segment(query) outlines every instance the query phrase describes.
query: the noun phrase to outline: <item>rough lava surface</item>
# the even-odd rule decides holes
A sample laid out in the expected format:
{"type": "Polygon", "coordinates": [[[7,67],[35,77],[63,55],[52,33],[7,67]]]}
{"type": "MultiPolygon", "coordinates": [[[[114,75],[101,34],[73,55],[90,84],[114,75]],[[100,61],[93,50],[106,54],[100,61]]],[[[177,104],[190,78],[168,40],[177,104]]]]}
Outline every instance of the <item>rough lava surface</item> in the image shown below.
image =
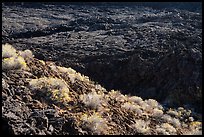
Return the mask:
{"type": "Polygon", "coordinates": [[[132,96],[123,94],[119,91],[113,90],[108,91],[100,85],[90,80],[88,76],[83,75],[73,69],[60,66],[58,66],[53,62],[40,60],[33,57],[32,52],[27,52],[30,50],[17,51],[7,43],[8,44],[3,45],[2,64],[3,68],[2,75],[2,125],[3,133],[7,134],[24,135],[110,135],[184,135],[182,134],[193,135],[202,134],[202,119],[200,115],[191,110],[181,107],[174,109],[165,107],[154,99],[143,99],[138,96],[132,96]]]}
{"type": "MultiPolygon", "coordinates": [[[[173,8],[154,8],[135,4],[117,5],[112,4],[108,5],[98,4],[36,4],[30,4],[14,3],[16,4],[3,3],[2,8],[2,44],[10,43],[18,50],[31,50],[37,60],[51,61],[59,66],[70,67],[87,76],[93,81],[103,86],[107,91],[116,90],[120,90],[121,94],[126,94],[130,96],[139,96],[144,99],[156,99],[164,107],[177,109],[180,106],[193,111],[193,115],[199,119],[202,109],[202,12],[199,10],[190,11],[185,9],[173,8]]],[[[4,113],[9,117],[16,118],[10,110],[14,110],[15,106],[20,106],[21,113],[30,113],[35,109],[29,109],[25,102],[15,100],[13,94],[21,96],[28,90],[21,89],[22,83],[18,85],[19,80],[11,77],[23,77],[15,73],[19,71],[9,71],[9,74],[3,72],[2,84],[7,77],[11,83],[9,90],[10,92],[5,94],[5,98],[9,98],[2,108],[4,113]],[[8,108],[7,115],[3,108],[8,108]]],[[[34,77],[49,77],[54,75],[43,74],[50,69],[47,69],[34,63],[32,67],[41,67],[36,71],[32,71],[34,77]]],[[[123,133],[119,133],[119,126],[113,134],[142,133],[138,131],[128,132],[123,129],[123,133]]],[[[3,121],[4,125],[9,125],[6,130],[12,129],[12,122],[4,119],[3,121]]],[[[25,131],[13,131],[16,134],[30,134],[25,131]]],[[[66,131],[70,134],[79,134],[78,130],[66,131]]],[[[82,90],[80,86],[76,84],[77,90],[82,90]]],[[[32,95],[28,100],[35,98],[32,95]]],[[[71,77],[71,82],[74,82],[73,77],[71,77]]],[[[82,100],[86,101],[86,95],[82,100]]],[[[26,120],[28,116],[22,116],[26,120]]],[[[31,131],[36,135],[38,132],[31,131]]],[[[97,128],[94,131],[86,133],[94,133],[97,128]]],[[[130,130],[126,126],[125,130],[130,130]]],[[[125,104],[125,109],[128,105],[129,104],[125,104]]],[[[136,123],[141,123],[145,121],[141,121],[136,123]]],[[[4,96],[2,92],[2,100],[4,96]]],[[[39,101],[37,98],[35,103],[39,101]]],[[[33,105],[32,101],[28,101],[33,105]]],[[[52,131],[54,127],[50,127],[52,131]]],[[[38,117],[43,119],[43,116],[38,117]]],[[[152,132],[145,132],[152,134],[152,132]]]]}

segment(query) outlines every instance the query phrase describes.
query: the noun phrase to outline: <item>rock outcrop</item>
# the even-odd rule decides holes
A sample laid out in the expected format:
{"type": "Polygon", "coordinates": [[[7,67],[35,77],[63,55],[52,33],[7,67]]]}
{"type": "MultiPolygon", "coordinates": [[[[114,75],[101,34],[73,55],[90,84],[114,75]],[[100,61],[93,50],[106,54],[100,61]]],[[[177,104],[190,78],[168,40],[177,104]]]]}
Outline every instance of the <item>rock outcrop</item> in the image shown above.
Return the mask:
{"type": "Polygon", "coordinates": [[[20,50],[30,49],[37,58],[48,61],[53,61],[58,65],[67,67],[71,67],[101,84],[107,89],[111,89],[120,90],[124,93],[141,96],[144,98],[155,98],[160,102],[175,108],[180,105],[195,109],[198,112],[202,112],[202,107],[201,103],[202,99],[202,39],[202,15],[199,9],[199,3],[192,3],[188,10],[189,4],[179,3],[173,6],[172,4],[161,4],[146,3],[142,4],[134,3],[114,4],[98,3],[65,3],[61,4],[57,3],[35,3],[31,4],[23,3],[5,3],[2,8],[2,24],[3,22],[2,31],[3,43],[9,42],[20,50]]]}
{"type": "MultiPolygon", "coordinates": [[[[202,121],[200,117],[202,110],[202,12],[201,3],[184,3],[171,4],[135,3],[111,4],[103,3],[2,3],[2,44],[9,43],[16,49],[8,46],[2,53],[3,55],[2,66],[3,72],[2,85],[3,115],[4,131],[8,130],[15,134],[49,134],[90,134],[95,134],[95,131],[90,131],[78,128],[81,123],[70,115],[75,115],[75,112],[71,113],[66,112],[71,119],[67,121],[78,121],[78,125],[73,128],[68,123],[69,128],[64,131],[61,126],[64,121],[63,116],[58,116],[58,111],[54,117],[56,109],[48,104],[54,100],[58,102],[63,98],[71,104],[81,102],[72,106],[78,106],[81,104],[90,106],[95,110],[99,105],[94,103],[86,102],[92,96],[97,97],[93,100],[105,104],[97,93],[89,94],[90,87],[86,85],[88,81],[92,81],[91,87],[97,84],[103,87],[103,94],[109,94],[113,88],[115,93],[119,96],[125,96],[124,101],[133,96],[140,97],[144,100],[155,99],[164,108],[171,108],[177,110],[178,107],[184,107],[184,110],[192,110],[192,116],[196,120],[202,121]],[[48,86],[44,90],[48,91],[48,95],[44,94],[38,96],[38,86],[31,86],[26,79],[34,79],[31,83],[35,83],[44,88],[43,82],[48,86]],[[69,69],[61,68],[61,70],[70,73],[66,78],[61,76],[63,72],[51,70],[50,66],[62,66],[69,69]],[[59,123],[48,124],[50,120],[46,113],[52,113],[54,121],[59,123]],[[41,108],[50,109],[45,112],[41,110],[34,112],[33,104],[41,108]],[[44,126],[53,125],[47,128],[53,132],[44,129],[36,128],[38,124],[44,126]],[[31,115],[31,123],[27,122],[27,127],[22,121],[28,120],[31,115]],[[32,119],[34,116],[30,114],[35,112],[38,118],[32,119]],[[46,97],[43,102],[39,97],[46,97]],[[33,127],[27,132],[28,126],[33,127]],[[18,122],[12,122],[16,120],[21,122],[18,126],[18,122]],[[82,75],[89,76],[88,80],[82,75]],[[53,83],[62,83],[58,85],[51,84],[53,83]],[[59,90],[62,95],[58,96],[59,90]],[[79,96],[82,94],[87,94],[84,96],[79,96]],[[50,100],[45,104],[45,100],[50,100]],[[85,82],[77,82],[85,80],[85,82]],[[76,101],[69,101],[73,99],[76,101]],[[59,127],[52,127],[55,125],[59,127]],[[72,87],[68,86],[76,85],[72,87]]],[[[139,131],[132,131],[132,127],[128,128],[130,124],[125,127],[120,127],[120,123],[117,128],[112,125],[115,129],[111,134],[127,134],[131,133],[140,134],[139,131]],[[123,129],[120,133],[119,129],[123,129]]],[[[132,109],[138,113],[142,111],[130,105],[126,100],[123,107],[132,109]]],[[[141,118],[137,119],[133,118],[134,124],[139,122],[145,125],[141,118]]],[[[95,113],[90,112],[84,119],[89,119],[95,113]]],[[[116,107],[118,106],[119,112],[122,107],[121,103],[116,103],[116,107]]],[[[176,129],[176,134],[181,134],[186,133],[183,129],[181,133],[176,129]]],[[[63,102],[54,104],[62,106],[63,102]]],[[[148,134],[158,134],[151,132],[147,131],[148,134]]],[[[104,119],[100,119],[101,123],[104,123],[104,119]]],[[[118,116],[113,116],[121,120],[118,116]]],[[[149,129],[154,129],[157,127],[152,127],[149,129]]],[[[111,126],[104,126],[108,128],[111,126]]]]}
{"type": "Polygon", "coordinates": [[[180,107],[177,109],[167,108],[163,106],[154,99],[143,99],[137,96],[132,96],[123,94],[119,91],[109,91],[89,79],[89,77],[82,75],[71,68],[69,68],[58,66],[53,62],[45,61],[34,58],[31,52],[27,50],[23,51],[17,51],[10,44],[2,45],[3,49],[2,60],[3,64],[2,79],[2,106],[3,132],[7,134],[26,135],[102,135],[106,135],[110,134],[117,135],[144,135],[195,134],[202,134],[202,119],[194,112],[180,107]],[[13,50],[5,50],[8,48],[13,50]],[[13,57],[16,61],[12,61],[13,57]],[[19,60],[20,57],[24,59],[19,60]]]}

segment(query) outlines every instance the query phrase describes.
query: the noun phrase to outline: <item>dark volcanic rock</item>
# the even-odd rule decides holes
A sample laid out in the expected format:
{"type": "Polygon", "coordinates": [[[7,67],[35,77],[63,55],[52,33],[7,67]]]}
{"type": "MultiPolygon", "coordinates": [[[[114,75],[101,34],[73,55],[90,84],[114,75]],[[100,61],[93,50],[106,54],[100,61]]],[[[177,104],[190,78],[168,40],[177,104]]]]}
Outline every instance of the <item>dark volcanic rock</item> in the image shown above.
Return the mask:
{"type": "MultiPolygon", "coordinates": [[[[131,6],[125,5],[81,4],[43,4],[11,4],[5,3],[2,7],[2,43],[8,42],[18,49],[22,50],[27,49],[32,50],[36,58],[49,61],[53,61],[57,64],[73,68],[101,84],[108,89],[118,89],[125,93],[133,95],[139,95],[145,98],[154,98],[161,102],[171,106],[176,106],[185,105],[194,109],[200,113],[202,109],[201,101],[202,102],[202,45],[202,15],[199,9],[190,11],[171,8],[148,7],[149,5],[140,6],[131,4],[131,6]]],[[[10,89],[6,91],[12,95],[16,92],[21,92],[10,89]]],[[[4,83],[5,91],[8,84],[4,83]]],[[[7,115],[16,118],[14,114],[7,115]]],[[[39,70],[38,75],[44,73],[39,70]]],[[[29,97],[24,97],[25,100],[29,100],[29,97]]],[[[48,72],[42,75],[48,75],[48,72]]],[[[3,99],[7,99],[4,95],[3,99]]],[[[44,131],[40,131],[42,135],[44,131]]]]}
{"type": "MultiPolygon", "coordinates": [[[[2,50],[3,57],[2,62],[3,70],[2,75],[2,118],[3,122],[2,129],[6,134],[25,135],[98,135],[102,134],[127,135],[178,134],[202,134],[202,119],[199,113],[197,113],[192,109],[185,109],[181,107],[175,109],[167,107],[153,99],[142,99],[141,97],[121,94],[121,91],[107,90],[95,82],[90,80],[89,77],[82,75],[71,68],[56,66],[55,62],[40,60],[32,57],[32,53],[27,50],[23,51],[19,51],[13,50],[9,44],[2,44],[2,50]],[[17,68],[15,65],[20,66],[21,63],[26,65],[17,68]],[[15,63],[12,58],[17,58],[15,63]],[[13,57],[8,57],[10,55],[13,57]]],[[[144,62],[141,57],[133,55],[133,59],[129,62],[144,62]]],[[[155,93],[157,88],[149,88],[147,92],[152,92],[152,97],[155,93]]],[[[174,93],[176,97],[181,95],[174,93]]],[[[185,98],[192,102],[190,98],[185,98]]],[[[130,65],[131,68],[137,68],[130,65]]],[[[177,101],[178,100],[174,100],[170,102],[177,101]]],[[[175,99],[174,95],[172,98],[175,99]]],[[[140,67],[145,67],[141,65],[140,67]]],[[[158,95],[163,95],[164,93],[158,95]]]]}

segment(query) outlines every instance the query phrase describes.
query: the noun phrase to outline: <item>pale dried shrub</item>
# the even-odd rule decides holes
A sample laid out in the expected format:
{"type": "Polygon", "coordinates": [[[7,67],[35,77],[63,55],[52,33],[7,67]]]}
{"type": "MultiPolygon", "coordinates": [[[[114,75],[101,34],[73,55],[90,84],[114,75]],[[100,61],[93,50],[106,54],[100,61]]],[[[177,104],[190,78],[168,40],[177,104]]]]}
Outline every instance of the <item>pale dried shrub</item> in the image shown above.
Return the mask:
{"type": "Polygon", "coordinates": [[[89,92],[91,93],[81,95],[80,98],[84,104],[88,107],[92,108],[93,109],[98,109],[101,105],[103,101],[103,95],[98,94],[95,92],[89,92]]]}
{"type": "Polygon", "coordinates": [[[166,113],[169,115],[176,117],[180,114],[175,110],[169,109],[166,113]]]}
{"type": "Polygon", "coordinates": [[[85,82],[89,82],[90,81],[88,76],[80,75],[82,74],[78,73],[73,69],[69,67],[69,68],[57,66],[57,68],[61,73],[65,73],[69,75],[68,76],[72,84],[76,82],[76,80],[82,81],[85,82]]]}
{"type": "Polygon", "coordinates": [[[106,91],[106,89],[99,84],[96,84],[95,86],[95,90],[96,89],[100,91],[106,91]]]}
{"type": "Polygon", "coordinates": [[[178,107],[178,111],[181,111],[185,110],[183,107],[178,107]]]}
{"type": "Polygon", "coordinates": [[[173,126],[168,123],[162,123],[161,126],[161,128],[165,129],[167,132],[173,135],[175,135],[177,131],[176,130],[173,126]]]}
{"type": "Polygon", "coordinates": [[[194,120],[194,118],[192,117],[190,117],[188,118],[190,122],[193,122],[194,120]]]}
{"type": "Polygon", "coordinates": [[[121,104],[121,108],[126,110],[129,111],[133,111],[137,113],[135,114],[142,115],[143,111],[142,111],[140,106],[136,104],[128,102],[124,103],[122,106],[121,104]]]}
{"type": "Polygon", "coordinates": [[[155,108],[154,107],[152,114],[153,117],[161,117],[163,115],[163,111],[159,109],[155,108]]]}
{"type": "Polygon", "coordinates": [[[75,74],[77,72],[71,68],[61,67],[62,66],[57,66],[58,70],[63,73],[75,74]]]}
{"type": "Polygon", "coordinates": [[[156,131],[158,135],[170,135],[170,133],[166,131],[167,130],[161,127],[162,126],[157,125],[155,131],[156,131]]]}
{"type": "Polygon", "coordinates": [[[122,94],[114,99],[116,99],[116,101],[121,102],[125,102],[127,100],[127,96],[126,96],[122,94]]]}
{"type": "Polygon", "coordinates": [[[76,76],[74,75],[76,74],[70,74],[68,75],[70,80],[72,84],[75,83],[76,76]]]}
{"type": "Polygon", "coordinates": [[[177,128],[181,127],[181,123],[179,119],[172,117],[166,114],[164,114],[161,118],[166,122],[171,124],[175,127],[177,128]]]}
{"type": "Polygon", "coordinates": [[[164,110],[163,106],[160,104],[159,104],[157,108],[160,110],[164,110]]]}
{"type": "Polygon", "coordinates": [[[143,100],[140,104],[140,105],[143,110],[144,111],[150,114],[151,114],[153,110],[152,106],[148,104],[144,101],[143,100]]]}
{"type": "MultiPolygon", "coordinates": [[[[53,64],[49,64],[49,66],[53,72],[54,71],[57,72],[58,70],[57,66],[53,64]]],[[[42,62],[41,62],[42,64],[44,63],[42,62]]]]}
{"type": "Polygon", "coordinates": [[[157,125],[155,131],[156,131],[158,135],[170,135],[170,133],[166,131],[167,130],[161,127],[162,126],[157,125]]]}
{"type": "Polygon", "coordinates": [[[190,130],[183,133],[183,135],[202,135],[202,130],[194,129],[195,130],[190,130]]]}
{"type": "Polygon", "coordinates": [[[114,99],[119,102],[125,102],[126,101],[128,97],[127,96],[120,93],[121,92],[116,90],[112,90],[107,94],[111,97],[110,98],[114,99]]]}
{"type": "Polygon", "coordinates": [[[137,120],[136,121],[136,122],[133,126],[138,133],[146,134],[150,132],[150,126],[149,128],[150,121],[145,121],[141,119],[137,120]]]}
{"type": "Polygon", "coordinates": [[[18,56],[16,57],[4,58],[2,61],[2,69],[5,70],[9,70],[22,69],[26,69],[27,66],[25,61],[24,58],[20,57],[22,56],[18,56]]]}
{"type": "Polygon", "coordinates": [[[11,45],[7,43],[3,45],[2,46],[2,58],[6,58],[15,57],[17,56],[17,53],[15,52],[17,52],[15,48],[11,45]]]}
{"type": "Polygon", "coordinates": [[[44,62],[46,61],[41,60],[38,61],[43,65],[47,64],[44,62]]]}
{"type": "Polygon", "coordinates": [[[19,55],[23,57],[24,59],[27,58],[33,58],[34,56],[32,52],[33,51],[27,50],[23,50],[25,51],[19,51],[19,55]]]}
{"type": "Polygon", "coordinates": [[[179,119],[175,118],[171,118],[173,119],[169,122],[176,128],[177,128],[181,127],[181,123],[179,119]]]}
{"type": "Polygon", "coordinates": [[[75,79],[79,80],[80,81],[84,81],[84,77],[79,73],[76,73],[75,75],[75,79]]]}
{"type": "Polygon", "coordinates": [[[161,118],[166,122],[170,123],[172,121],[172,117],[166,114],[164,114],[161,118]]]}
{"type": "Polygon", "coordinates": [[[64,80],[56,78],[48,77],[42,77],[44,78],[34,79],[30,80],[29,84],[30,84],[31,89],[35,89],[39,90],[42,89],[46,89],[47,95],[51,95],[51,98],[55,100],[64,102],[69,101],[72,99],[69,96],[69,90],[68,86],[64,80]]]}
{"type": "Polygon", "coordinates": [[[76,74],[77,72],[73,69],[69,67],[68,66],[67,71],[69,74],[76,74]]]}
{"type": "Polygon", "coordinates": [[[133,102],[139,104],[144,100],[140,97],[136,96],[132,96],[128,98],[129,103],[130,102],[133,102]]]}
{"type": "Polygon", "coordinates": [[[153,108],[154,108],[158,107],[159,103],[155,100],[153,99],[149,99],[144,101],[153,108]]]}
{"type": "Polygon", "coordinates": [[[182,128],[188,128],[188,127],[187,123],[181,123],[182,128]]]}
{"type": "Polygon", "coordinates": [[[31,79],[29,82],[30,85],[32,89],[42,89],[43,87],[47,87],[48,86],[47,82],[47,78],[45,77],[43,78],[35,79],[31,79]]]}
{"type": "Polygon", "coordinates": [[[202,122],[196,121],[194,121],[190,123],[189,127],[190,131],[195,132],[202,131],[202,122]]]}
{"type": "Polygon", "coordinates": [[[108,129],[107,122],[105,118],[102,118],[102,117],[99,113],[95,112],[95,113],[90,116],[89,116],[86,114],[82,115],[81,118],[82,122],[83,122],[85,127],[83,128],[89,128],[93,132],[100,135],[101,134],[106,134],[106,133],[108,129]]]}
{"type": "Polygon", "coordinates": [[[115,90],[111,90],[108,94],[110,95],[108,96],[115,98],[121,96],[121,93],[119,91],[115,90]]]}
{"type": "Polygon", "coordinates": [[[2,69],[5,70],[10,70],[23,69],[27,69],[27,66],[25,61],[23,57],[22,57],[17,54],[17,50],[11,45],[7,43],[3,45],[2,46],[2,69]]]}

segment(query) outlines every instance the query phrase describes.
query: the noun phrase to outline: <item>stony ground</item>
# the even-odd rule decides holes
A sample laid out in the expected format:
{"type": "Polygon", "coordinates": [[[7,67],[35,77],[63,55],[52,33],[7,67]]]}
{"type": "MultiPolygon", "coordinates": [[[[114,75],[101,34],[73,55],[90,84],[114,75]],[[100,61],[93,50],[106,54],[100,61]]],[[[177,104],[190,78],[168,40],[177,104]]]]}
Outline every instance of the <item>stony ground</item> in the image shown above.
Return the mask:
{"type": "Polygon", "coordinates": [[[115,135],[171,135],[194,134],[202,134],[202,119],[200,115],[191,110],[185,109],[182,107],[176,108],[178,109],[167,108],[153,99],[142,99],[141,97],[135,96],[125,95],[118,91],[113,90],[109,91],[89,79],[89,77],[82,75],[71,68],[67,68],[55,65],[55,63],[47,61],[39,60],[33,57],[32,53],[27,50],[23,51],[16,51],[7,44],[3,45],[2,64],[3,71],[2,74],[2,107],[3,133],[7,134],[24,135],[106,135],[110,134],[115,135]]]}
{"type": "MultiPolygon", "coordinates": [[[[90,79],[100,84],[109,91],[112,89],[119,90],[125,94],[135,95],[140,96],[144,99],[153,98],[168,107],[175,107],[182,106],[197,112],[201,113],[202,107],[202,24],[202,15],[200,11],[194,11],[175,9],[174,8],[168,9],[145,7],[133,5],[129,6],[105,5],[99,4],[93,5],[55,4],[2,4],[2,43],[9,43],[19,50],[30,49],[36,58],[47,61],[52,61],[61,66],[71,67],[81,73],[90,77],[90,79]]],[[[7,104],[14,104],[6,107],[11,109],[18,105],[18,101],[13,101],[13,97],[9,97],[7,104]]],[[[27,111],[25,105],[21,105],[23,111],[27,111]]],[[[26,90],[21,89],[22,93],[23,95],[26,90]]],[[[10,78],[7,74],[3,73],[6,77],[10,78]]],[[[18,90],[14,88],[11,92],[18,90]]],[[[14,94],[10,92],[7,96],[14,94]]]]}

